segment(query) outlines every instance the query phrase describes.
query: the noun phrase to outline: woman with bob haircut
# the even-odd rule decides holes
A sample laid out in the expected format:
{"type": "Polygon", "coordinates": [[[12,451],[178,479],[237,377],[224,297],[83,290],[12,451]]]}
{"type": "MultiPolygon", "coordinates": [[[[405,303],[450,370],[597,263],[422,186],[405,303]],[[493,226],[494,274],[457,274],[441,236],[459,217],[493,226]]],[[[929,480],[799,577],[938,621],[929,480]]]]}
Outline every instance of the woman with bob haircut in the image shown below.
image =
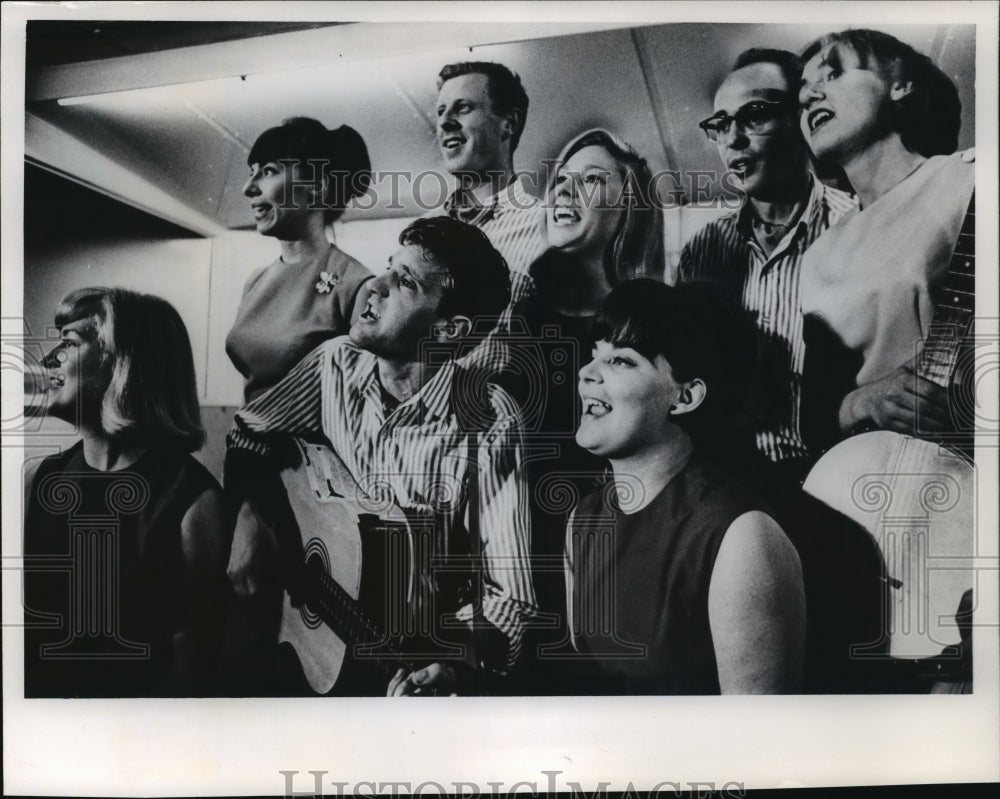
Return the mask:
{"type": "MultiPolygon", "coordinates": [[[[252,274],[245,285],[236,318],[226,340],[226,353],[245,379],[244,398],[248,402],[279,382],[297,363],[323,341],[346,333],[363,302],[358,302],[362,285],[373,276],[366,267],[331,243],[327,230],[344,212],[349,201],[366,193],[371,181],[371,166],[366,144],[358,132],[346,124],[330,130],[315,118],[293,117],[261,133],[246,158],[251,173],[242,191],[251,205],[258,234],[279,240],[281,255],[276,261],[252,274]]],[[[280,607],[280,591],[275,575],[248,569],[237,544],[230,556],[229,574],[240,601],[235,604],[228,631],[224,671],[247,685],[245,692],[281,690],[266,688],[255,664],[269,658],[274,636],[270,607],[280,607]]],[[[236,526],[256,529],[260,522],[245,502],[236,513],[236,526]]],[[[271,559],[263,558],[251,562],[266,570],[271,559]]]]}
{"type": "Polygon", "coordinates": [[[584,411],[575,441],[611,465],[605,479],[576,505],[566,530],[567,597],[570,640],[578,662],[586,662],[587,679],[572,686],[579,693],[675,694],[780,693],[799,690],[804,654],[805,608],[801,569],[795,548],[758,498],[711,460],[734,431],[747,427],[742,411],[754,360],[754,336],[748,319],[711,284],[690,283],[675,287],[642,279],[623,283],[612,291],[595,318],[593,359],[580,370],[578,388],[584,411]]]}
{"type": "Polygon", "coordinates": [[[235,321],[226,339],[226,353],[246,380],[245,397],[248,401],[279,381],[300,359],[326,339],[346,333],[356,310],[359,289],[371,276],[369,270],[327,240],[327,228],[343,215],[349,201],[366,193],[371,180],[371,167],[365,142],[355,130],[345,124],[331,131],[314,118],[294,117],[260,134],[246,159],[251,173],[242,191],[249,200],[258,234],[278,239],[282,255],[271,264],[253,273],[246,283],[235,321]]]}
{"type": "Polygon", "coordinates": [[[25,653],[25,695],[30,696],[132,696],[191,695],[211,692],[229,594],[225,571],[228,525],[219,483],[189,454],[203,443],[192,353],[186,329],[176,310],[162,298],[118,288],[84,288],[66,294],[54,315],[61,341],[42,362],[48,373],[46,413],[76,426],[82,441],[40,463],[29,484],[25,520],[25,614],[61,614],[62,625],[27,624],[25,653]],[[63,562],[70,556],[69,573],[29,568],[53,559],[63,562]],[[95,606],[97,596],[107,597],[108,603],[95,606]]]}
{"type": "MultiPolygon", "coordinates": [[[[510,372],[533,373],[531,368],[519,365],[518,360],[532,357],[546,365],[543,393],[512,383],[511,393],[522,398],[532,443],[551,448],[553,456],[533,459],[528,465],[532,513],[533,549],[536,556],[558,557],[561,552],[567,514],[573,502],[603,469],[603,464],[575,444],[572,438],[580,412],[572,382],[591,347],[591,327],[598,307],[615,286],[636,277],[662,278],[665,265],[662,210],[650,193],[652,178],[647,162],[631,146],[606,129],[592,129],[577,136],[565,145],[550,175],[544,220],[548,248],[528,269],[538,291],[513,306],[512,317],[523,319],[528,333],[547,348],[562,348],[555,373],[547,352],[533,354],[513,346],[510,372]],[[542,396],[540,414],[536,410],[532,397],[542,396]]],[[[536,573],[536,592],[542,609],[561,613],[564,591],[558,571],[536,573]]]]}
{"type": "Polygon", "coordinates": [[[956,86],[929,58],[891,36],[874,30],[848,30],[822,37],[805,49],[800,101],[802,131],[816,159],[841,167],[860,199],[860,209],[845,216],[814,243],[802,261],[801,293],[807,343],[802,426],[820,450],[853,430],[877,428],[912,434],[918,418],[924,431],[942,430],[950,426],[944,389],[915,373],[915,356],[934,318],[936,292],[941,287],[974,193],[974,152],[956,153],[961,109],[956,86]]]}

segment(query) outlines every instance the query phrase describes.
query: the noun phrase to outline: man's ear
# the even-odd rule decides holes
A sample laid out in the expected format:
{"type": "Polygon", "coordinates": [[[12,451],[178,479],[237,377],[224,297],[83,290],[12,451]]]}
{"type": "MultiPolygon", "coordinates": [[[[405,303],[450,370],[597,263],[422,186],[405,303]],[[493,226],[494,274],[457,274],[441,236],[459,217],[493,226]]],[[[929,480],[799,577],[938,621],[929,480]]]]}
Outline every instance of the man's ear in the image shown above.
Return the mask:
{"type": "Polygon", "coordinates": [[[468,336],[471,331],[472,323],[468,317],[460,315],[455,315],[449,319],[437,321],[434,325],[434,331],[435,339],[439,341],[455,341],[468,336]]]}
{"type": "Polygon", "coordinates": [[[670,412],[671,416],[689,413],[697,409],[703,402],[707,394],[707,388],[704,382],[700,378],[696,378],[681,386],[679,394],[675,402],[671,405],[670,412]]]}
{"type": "Polygon", "coordinates": [[[501,140],[505,141],[512,138],[515,132],[518,128],[521,120],[522,112],[518,109],[512,109],[502,116],[502,121],[501,140]]]}
{"type": "Polygon", "coordinates": [[[890,99],[896,103],[913,92],[914,89],[912,81],[903,81],[895,81],[890,88],[890,99]]]}

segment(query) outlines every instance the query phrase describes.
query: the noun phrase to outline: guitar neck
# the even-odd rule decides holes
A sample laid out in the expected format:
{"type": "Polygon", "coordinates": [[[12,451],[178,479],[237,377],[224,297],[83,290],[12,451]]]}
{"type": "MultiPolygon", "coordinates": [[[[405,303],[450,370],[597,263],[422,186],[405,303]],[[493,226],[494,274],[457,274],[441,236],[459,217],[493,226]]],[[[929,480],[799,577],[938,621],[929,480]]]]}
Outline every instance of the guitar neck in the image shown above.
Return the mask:
{"type": "Polygon", "coordinates": [[[972,326],[975,306],[975,213],[973,196],[967,212],[944,279],[936,294],[935,311],[930,330],[917,365],[917,374],[944,387],[948,386],[954,373],[960,349],[972,326]]]}
{"type": "Polygon", "coordinates": [[[403,654],[380,629],[378,625],[364,612],[356,601],[320,566],[306,563],[303,568],[304,594],[307,605],[340,639],[349,645],[364,644],[377,644],[387,657],[400,658],[403,654]]]}

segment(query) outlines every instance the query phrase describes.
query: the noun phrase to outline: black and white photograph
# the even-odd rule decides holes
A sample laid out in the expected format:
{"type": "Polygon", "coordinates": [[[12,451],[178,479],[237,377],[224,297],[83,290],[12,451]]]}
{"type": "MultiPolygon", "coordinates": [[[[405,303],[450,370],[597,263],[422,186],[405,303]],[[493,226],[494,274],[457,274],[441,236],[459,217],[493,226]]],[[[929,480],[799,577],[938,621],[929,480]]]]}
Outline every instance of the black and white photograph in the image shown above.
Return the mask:
{"type": "Polygon", "coordinates": [[[3,663],[5,791],[23,795],[507,795],[548,792],[743,796],[754,789],[1000,782],[998,262],[998,9],[989,2],[808,2],[698,3],[8,3],[3,5],[3,663]]]}

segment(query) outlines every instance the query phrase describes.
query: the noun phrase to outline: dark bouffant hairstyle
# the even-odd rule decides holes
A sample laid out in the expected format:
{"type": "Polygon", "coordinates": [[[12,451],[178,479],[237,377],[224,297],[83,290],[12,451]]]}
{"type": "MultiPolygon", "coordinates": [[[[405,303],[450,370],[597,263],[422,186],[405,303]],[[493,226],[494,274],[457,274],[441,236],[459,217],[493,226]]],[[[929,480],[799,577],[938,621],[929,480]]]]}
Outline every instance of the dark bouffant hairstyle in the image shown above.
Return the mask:
{"type": "Polygon", "coordinates": [[[447,216],[416,219],[401,232],[398,240],[401,245],[415,245],[449,272],[450,280],[438,310],[445,319],[457,315],[465,316],[474,321],[473,329],[482,330],[474,323],[477,319],[498,317],[510,302],[511,284],[509,268],[505,260],[480,229],[447,216]]]}
{"type": "Polygon", "coordinates": [[[306,117],[293,117],[284,120],[281,125],[268,129],[257,138],[247,158],[247,165],[293,161],[304,167],[310,163],[321,168],[329,181],[323,199],[327,222],[333,222],[341,216],[350,200],[365,194],[371,184],[371,165],[365,141],[357,131],[346,125],[330,130],[317,120],[306,117]]]}
{"type": "Polygon", "coordinates": [[[706,386],[706,397],[697,409],[675,419],[697,441],[717,440],[722,443],[735,432],[746,434],[752,410],[749,406],[750,388],[754,376],[757,353],[755,329],[745,312],[716,285],[698,281],[672,286],[649,279],[640,278],[622,283],[611,292],[594,320],[593,335],[595,341],[607,341],[617,346],[632,348],[651,361],[661,354],[669,364],[676,380],[685,382],[700,378],[706,386]]]}
{"type": "Polygon", "coordinates": [[[801,57],[804,64],[821,52],[828,61],[838,59],[837,47],[846,47],[856,54],[863,68],[877,72],[887,81],[910,81],[914,89],[894,105],[893,129],[899,132],[904,146],[910,151],[928,157],[956,152],[961,121],[961,104],[955,83],[926,56],[892,36],[878,31],[865,29],[851,29],[821,37],[806,47],[801,57]]]}
{"type": "Polygon", "coordinates": [[[511,155],[515,151],[524,129],[528,110],[529,100],[518,75],[500,63],[478,62],[459,62],[446,65],[440,71],[437,84],[438,91],[447,80],[469,74],[481,74],[487,76],[489,93],[495,113],[503,115],[514,110],[518,111],[517,120],[511,139],[511,155]]]}

